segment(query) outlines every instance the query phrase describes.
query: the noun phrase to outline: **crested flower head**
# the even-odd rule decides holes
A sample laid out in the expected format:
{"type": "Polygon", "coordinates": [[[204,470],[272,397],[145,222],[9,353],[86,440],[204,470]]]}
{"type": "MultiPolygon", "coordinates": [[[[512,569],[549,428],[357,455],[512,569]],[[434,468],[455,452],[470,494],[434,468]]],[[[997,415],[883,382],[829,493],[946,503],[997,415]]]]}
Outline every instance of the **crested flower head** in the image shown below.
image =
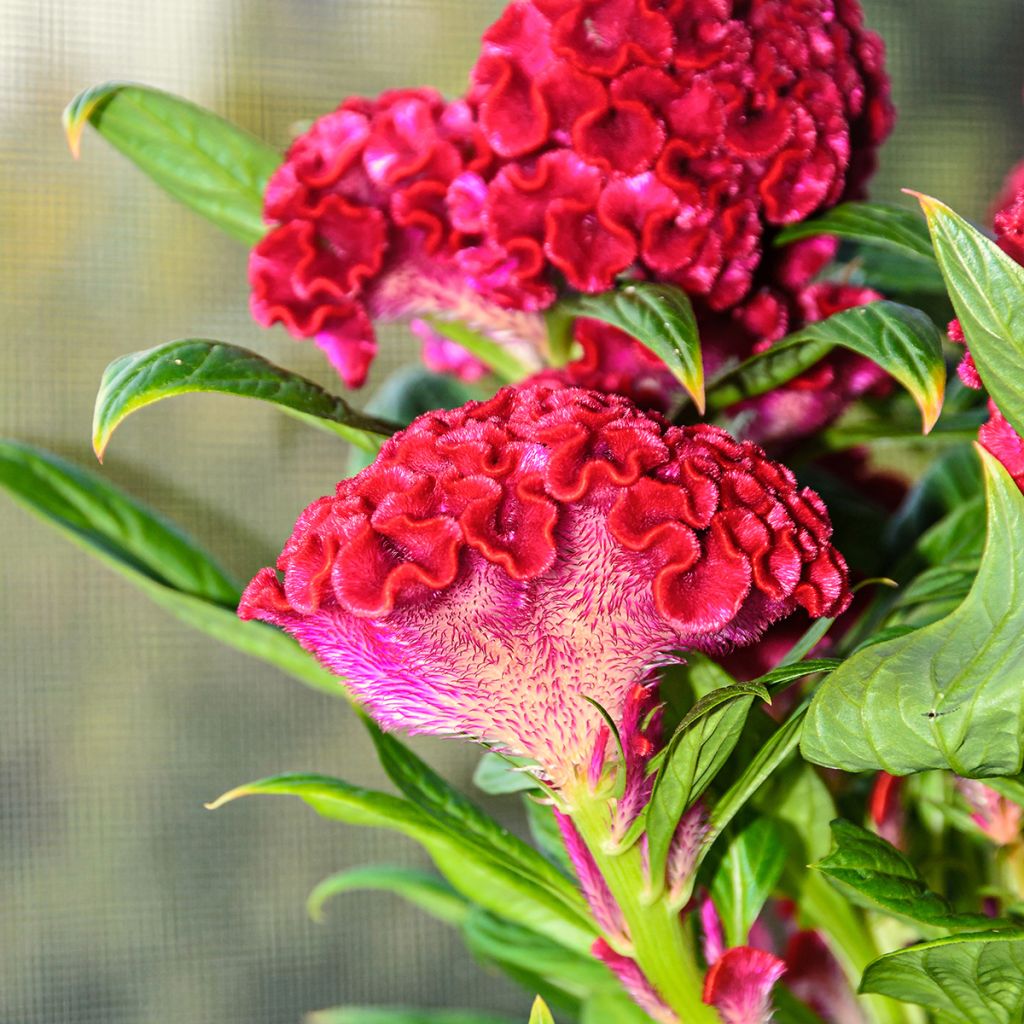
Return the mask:
{"type": "MultiPolygon", "coordinates": [[[[474,299],[445,259],[460,243],[460,234],[451,221],[446,198],[450,184],[468,168],[483,170],[492,160],[465,102],[446,103],[433,89],[387,91],[377,99],[349,98],[294,140],[281,167],[271,176],[264,198],[264,215],[271,228],[250,254],[251,307],[256,320],[267,326],[281,321],[294,336],[315,339],[349,387],[361,385],[376,349],[372,318],[394,318],[441,310],[472,320],[474,299]]],[[[528,340],[534,326],[508,315],[497,326],[528,340]]]]}
{"type": "Polygon", "coordinates": [[[831,526],[821,500],[757,447],[710,426],[672,427],[621,397],[540,383],[501,391],[489,401],[424,415],[384,445],[376,463],[303,512],[275,570],[260,571],[243,596],[240,614],[281,625],[336,672],[386,728],[472,737],[535,759],[555,784],[583,774],[608,734],[595,703],[621,722],[632,690],[657,665],[682,650],[717,652],[755,640],[768,625],[800,607],[813,616],[834,615],[848,604],[846,564],[830,542],[831,526]]]}
{"type": "Polygon", "coordinates": [[[502,161],[492,177],[468,171],[459,188],[475,194],[480,244],[459,254],[464,267],[502,301],[536,309],[553,301],[558,274],[580,292],[603,292],[626,269],[679,285],[717,309],[732,308],[751,292],[767,234],[859,194],[892,121],[880,40],[864,28],[856,0],[515,0],[486,34],[468,97],[485,139],[502,161]]]}

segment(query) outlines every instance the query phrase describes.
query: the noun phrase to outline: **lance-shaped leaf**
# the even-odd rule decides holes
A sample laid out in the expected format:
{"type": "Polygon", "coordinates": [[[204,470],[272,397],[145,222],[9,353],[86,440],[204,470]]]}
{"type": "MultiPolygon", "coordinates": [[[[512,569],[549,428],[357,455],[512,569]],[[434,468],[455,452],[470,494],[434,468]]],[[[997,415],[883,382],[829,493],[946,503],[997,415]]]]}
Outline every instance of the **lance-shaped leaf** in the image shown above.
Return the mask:
{"type": "Polygon", "coordinates": [[[1024,548],[1019,539],[1024,517],[1024,496],[999,462],[979,448],[984,464],[988,502],[986,543],[975,582],[963,603],[946,617],[909,634],[867,647],[844,662],[817,690],[803,731],[802,752],[809,761],[848,771],[885,770],[897,776],[931,769],[950,769],[963,776],[980,778],[1017,775],[1024,761],[1024,548]]]}
{"type": "Polygon", "coordinates": [[[0,442],[0,484],[17,500],[80,547],[127,579],[157,604],[187,624],[240,651],[270,663],[309,686],[338,697],[347,695],[340,682],[284,632],[255,622],[242,622],[235,611],[241,591],[209,556],[180,531],[123,492],[96,476],[38,449],[11,442],[0,442]]]}
{"type": "Polygon", "coordinates": [[[727,947],[743,946],[748,943],[750,930],[779,881],[786,863],[787,852],[781,827],[767,817],[760,817],[732,835],[713,873],[710,886],[712,898],[721,919],[727,947]]]}
{"type": "Polygon", "coordinates": [[[846,895],[862,906],[931,926],[957,930],[992,926],[992,920],[979,914],[957,913],[945,899],[930,889],[909,859],[891,844],[875,834],[846,821],[836,820],[831,823],[833,848],[830,854],[812,866],[827,876],[846,895]]]}
{"type": "Polygon", "coordinates": [[[314,921],[322,921],[325,904],[336,897],[347,893],[363,891],[384,891],[398,895],[437,919],[454,926],[463,925],[472,910],[472,904],[441,879],[422,871],[401,867],[375,864],[358,867],[332,875],[317,885],[307,898],[307,912],[314,921]]]}
{"type": "Polygon", "coordinates": [[[776,246],[784,246],[796,241],[825,235],[837,237],[847,240],[886,247],[922,262],[934,264],[934,255],[927,230],[917,215],[910,210],[891,204],[868,202],[846,202],[835,207],[818,217],[801,221],[783,228],[773,241],[776,246]]]}
{"type": "Polygon", "coordinates": [[[1005,417],[1019,433],[1024,433],[1024,269],[990,240],[938,200],[918,195],[931,231],[935,252],[969,349],[985,387],[1005,417]]]}
{"type": "MultiPolygon", "coordinates": [[[[680,724],[659,760],[659,767],[646,816],[650,876],[656,892],[664,879],[665,868],[673,837],[684,813],[705,791],[732,752],[742,733],[747,716],[756,698],[768,699],[767,691],[758,684],[730,684],[714,690],[699,701],[680,724]]],[[[723,682],[729,680],[728,675],[722,671],[723,682]]]]}
{"type": "Polygon", "coordinates": [[[879,994],[918,1004],[936,1012],[947,1024],[1019,1024],[1024,1010],[1024,930],[997,930],[972,934],[963,934],[913,946],[881,957],[868,966],[861,984],[860,992],[879,994]]]}
{"type": "Polygon", "coordinates": [[[308,379],[277,366],[254,352],[221,342],[188,338],[118,358],[105,369],[94,409],[93,448],[101,459],[114,430],[132,412],[161,400],[188,393],[222,393],[274,403],[285,412],[375,453],[382,439],[399,429],[398,424],[357,412],[344,401],[308,379]]]}
{"type": "Polygon", "coordinates": [[[305,1019],[305,1024],[517,1024],[508,1018],[476,1011],[424,1010],[396,1008],[340,1007],[311,1013],[305,1019]]]}
{"type": "Polygon", "coordinates": [[[653,1024],[652,1019],[630,998],[620,991],[616,993],[602,993],[591,998],[584,1004],[580,1024],[653,1024]]]}
{"type": "Polygon", "coordinates": [[[529,1024],[554,1024],[551,1012],[539,995],[536,998],[532,1008],[529,1020],[529,1024]]]}
{"type": "Polygon", "coordinates": [[[931,319],[922,311],[890,301],[879,301],[845,310],[821,321],[811,324],[721,375],[709,388],[708,408],[718,411],[745,399],[758,396],[784,384],[813,366],[838,345],[874,361],[908,390],[921,410],[924,433],[930,432],[940,414],[944,397],[946,372],[942,351],[942,335],[931,319]]]}
{"type": "Polygon", "coordinates": [[[480,809],[394,736],[381,730],[366,714],[360,716],[374,743],[379,760],[387,775],[405,796],[440,824],[462,837],[466,843],[475,843],[483,850],[500,856],[504,861],[532,879],[535,886],[547,890],[554,899],[562,901],[581,915],[587,914],[577,889],[538,852],[480,809]]]}
{"type": "Polygon", "coordinates": [[[530,367],[521,362],[509,348],[479,332],[459,321],[447,319],[439,316],[431,316],[426,319],[435,331],[464,349],[483,363],[504,383],[516,383],[530,374],[530,367]]]}
{"type": "Polygon", "coordinates": [[[250,245],[260,239],[266,230],[262,215],[263,196],[268,179],[281,161],[281,154],[255,137],[216,115],[182,99],[151,88],[133,84],[112,82],[93,87],[77,95],[64,112],[64,126],[73,155],[78,156],[83,130],[88,123],[168,193],[207,218],[230,235],[250,245]]]}
{"type": "Polygon", "coordinates": [[[595,927],[575,902],[556,897],[518,864],[509,860],[498,847],[488,848],[484,843],[434,816],[409,801],[380,792],[363,789],[338,780],[315,774],[285,774],[238,787],[207,806],[214,810],[240,797],[261,794],[293,795],[300,798],[323,817],[359,826],[382,828],[402,833],[424,848],[442,874],[456,890],[484,908],[535,931],[568,948],[586,953],[595,937],[595,927]]]}
{"type": "Polygon", "coordinates": [[[605,322],[633,336],[659,357],[680,381],[702,413],[705,406],[704,371],[697,322],[689,299],[683,291],[673,286],[646,282],[633,282],[597,295],[587,295],[574,299],[564,307],[564,313],[605,322]]]}

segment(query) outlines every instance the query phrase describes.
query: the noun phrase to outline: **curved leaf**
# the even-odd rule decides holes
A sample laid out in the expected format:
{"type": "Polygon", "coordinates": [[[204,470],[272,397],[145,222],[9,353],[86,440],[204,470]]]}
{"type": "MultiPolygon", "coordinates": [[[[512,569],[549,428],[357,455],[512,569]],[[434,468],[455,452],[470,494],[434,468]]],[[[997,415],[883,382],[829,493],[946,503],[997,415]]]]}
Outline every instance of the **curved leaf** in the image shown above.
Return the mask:
{"type": "Polygon", "coordinates": [[[473,905],[442,880],[430,874],[412,869],[385,865],[368,865],[337,873],[320,882],[312,891],[307,900],[307,912],[313,920],[322,921],[324,905],[330,900],[346,893],[371,890],[391,892],[419,907],[432,916],[450,925],[461,926],[469,916],[473,905]]]}
{"type": "Polygon", "coordinates": [[[537,996],[532,1008],[529,1020],[529,1024],[555,1024],[550,1011],[540,996],[537,996]]]}
{"type": "Polygon", "coordinates": [[[883,956],[868,966],[860,987],[860,992],[879,994],[922,1005],[941,1014],[943,1021],[952,1024],[1019,1024],[1024,1007],[1024,931],[1008,930],[958,935],[914,946],[883,956]]]}
{"type": "Polygon", "coordinates": [[[395,1008],[342,1007],[313,1012],[306,1017],[306,1024],[514,1024],[509,1018],[496,1016],[488,1013],[473,1011],[427,1010],[395,1008]]]}
{"type": "Polygon", "coordinates": [[[927,229],[913,211],[897,205],[871,202],[848,202],[839,205],[818,217],[787,226],[779,232],[774,241],[775,246],[784,246],[800,240],[827,235],[863,243],[883,246],[934,266],[934,256],[927,229]]]}
{"type": "Polygon", "coordinates": [[[605,322],[633,336],[659,357],[680,381],[702,413],[705,407],[704,372],[697,322],[688,296],[680,289],[670,285],[645,282],[632,282],[603,293],[576,297],[563,308],[566,313],[605,322]]]}
{"type": "Polygon", "coordinates": [[[889,301],[880,301],[845,310],[826,319],[809,325],[723,374],[710,385],[707,407],[718,412],[742,400],[763,394],[791,380],[817,363],[836,346],[851,350],[875,362],[908,390],[921,410],[924,433],[930,432],[940,414],[944,396],[946,372],[942,351],[942,334],[930,318],[919,310],[889,301]]]}
{"type": "Polygon", "coordinates": [[[249,133],[187,101],[152,88],[126,83],[110,82],[87,89],[74,98],[65,110],[62,122],[74,157],[79,155],[81,137],[86,124],[91,124],[101,135],[172,196],[198,212],[232,236],[248,244],[256,243],[267,230],[263,220],[263,196],[268,179],[283,159],[277,151],[249,133]]]}
{"type": "Polygon", "coordinates": [[[100,460],[115,429],[132,412],[166,398],[189,393],[219,393],[263,400],[278,405],[284,411],[339,436],[361,447],[376,452],[380,440],[399,429],[399,425],[354,411],[342,398],[330,394],[314,382],[282,368],[251,351],[216,341],[186,338],[118,358],[105,369],[94,409],[93,446],[100,460]]]}
{"type": "Polygon", "coordinates": [[[270,663],[309,686],[337,697],[348,696],[340,680],[325,669],[288,634],[262,623],[241,621],[235,611],[241,591],[208,556],[182,533],[123,492],[97,477],[42,451],[11,442],[0,442],[0,484],[18,501],[79,546],[127,579],[157,604],[183,622],[244,653],[270,663]]]}
{"type": "Polygon", "coordinates": [[[1024,761],[1024,546],[1019,542],[1024,513],[1024,496],[999,462],[981,449],[988,495],[988,535],[978,574],[968,596],[952,614],[912,633],[861,650],[834,672],[816,692],[805,725],[801,749],[805,758],[819,764],[848,771],[883,770],[899,775],[932,769],[950,769],[968,778],[1017,775],[1024,761]]]}
{"type": "Polygon", "coordinates": [[[520,361],[508,347],[477,331],[462,322],[437,316],[427,316],[427,321],[437,333],[454,342],[481,361],[501,380],[506,383],[516,383],[529,375],[531,369],[520,361]]]}
{"type": "Polygon", "coordinates": [[[930,197],[918,195],[931,231],[935,252],[970,351],[986,389],[1003,414],[1019,433],[1024,433],[1024,269],[990,240],[942,203],[930,197]]]}
{"type": "Polygon", "coordinates": [[[827,856],[812,866],[823,873],[846,895],[859,905],[931,926],[952,929],[964,929],[990,926],[995,922],[979,914],[964,914],[956,912],[945,899],[929,889],[917,870],[907,857],[888,842],[871,832],[843,820],[831,822],[833,849],[827,856]]]}
{"type": "Polygon", "coordinates": [[[553,895],[532,876],[507,859],[499,849],[488,847],[441,821],[409,801],[380,792],[367,790],[322,775],[290,773],[238,787],[207,806],[213,810],[243,796],[266,794],[298,796],[321,816],[359,826],[383,828],[399,832],[421,845],[454,888],[484,908],[523,925],[571,949],[586,953],[595,936],[595,927],[581,909],[553,895]]]}

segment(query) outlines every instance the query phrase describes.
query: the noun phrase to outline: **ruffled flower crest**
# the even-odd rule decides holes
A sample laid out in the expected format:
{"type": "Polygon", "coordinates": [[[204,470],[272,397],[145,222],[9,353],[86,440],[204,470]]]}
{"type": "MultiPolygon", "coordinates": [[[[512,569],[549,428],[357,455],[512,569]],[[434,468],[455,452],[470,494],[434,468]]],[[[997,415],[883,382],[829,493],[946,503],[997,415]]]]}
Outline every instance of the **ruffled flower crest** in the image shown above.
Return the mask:
{"type": "Polygon", "coordinates": [[[341,677],[386,728],[473,737],[536,760],[555,785],[585,774],[604,724],[592,700],[621,723],[634,687],[658,663],[683,650],[716,652],[755,640],[768,625],[801,607],[813,616],[832,615],[848,604],[846,565],[830,543],[831,527],[820,500],[756,447],[709,426],[673,428],[621,398],[576,389],[539,385],[502,391],[489,401],[425,415],[385,444],[375,464],[305,510],[278,562],[283,580],[270,568],[257,575],[243,597],[239,613],[283,626],[341,677]]]}

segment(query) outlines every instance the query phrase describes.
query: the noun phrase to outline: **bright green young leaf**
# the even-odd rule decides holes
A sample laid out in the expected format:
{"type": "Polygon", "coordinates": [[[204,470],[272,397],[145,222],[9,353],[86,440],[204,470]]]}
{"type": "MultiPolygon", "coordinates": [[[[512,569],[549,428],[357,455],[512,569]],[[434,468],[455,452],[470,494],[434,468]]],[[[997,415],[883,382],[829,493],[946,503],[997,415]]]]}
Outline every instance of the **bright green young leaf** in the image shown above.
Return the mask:
{"type": "Polygon", "coordinates": [[[1018,432],[1024,433],[1024,269],[994,243],[939,201],[926,196],[918,196],[927,218],[936,255],[968,346],[986,389],[1002,413],[1018,432]]]}
{"type": "Polygon", "coordinates": [[[479,960],[496,966],[524,984],[531,984],[553,1003],[578,1006],[579,1001],[597,992],[620,990],[620,984],[607,967],[588,953],[571,950],[535,932],[481,910],[474,910],[462,928],[463,938],[469,951],[479,960]]]}
{"type": "Polygon", "coordinates": [[[509,1018],[473,1011],[425,1010],[394,1008],[340,1007],[311,1013],[305,1019],[306,1024],[514,1024],[509,1018]]]}
{"type": "Polygon", "coordinates": [[[996,930],[973,934],[963,934],[913,946],[881,957],[870,965],[864,975],[860,990],[919,1004],[939,1014],[943,1024],[1019,1024],[1024,1014],[1024,931],[996,930]]]}
{"type": "Polygon", "coordinates": [[[331,394],[312,381],[277,366],[254,352],[216,341],[189,339],[176,341],[121,357],[110,364],[103,375],[94,411],[93,446],[101,460],[112,433],[126,416],[138,409],[167,398],[190,393],[220,393],[268,401],[304,421],[338,435],[375,453],[383,439],[398,430],[400,425],[356,412],[341,398],[331,394]]]}
{"type": "Polygon", "coordinates": [[[945,899],[930,889],[908,858],[884,839],[847,821],[837,820],[832,822],[833,848],[830,854],[812,866],[824,874],[849,898],[861,906],[930,926],[958,930],[982,927],[994,923],[983,915],[957,913],[945,899]]]}
{"type": "Polygon", "coordinates": [[[980,778],[1017,775],[1024,761],[1024,548],[1019,539],[1024,517],[1024,496],[999,462],[982,450],[988,496],[988,534],[978,574],[966,600],[947,617],[907,635],[868,647],[848,659],[817,689],[803,732],[802,753],[811,762],[848,771],[883,770],[900,775],[932,769],[950,769],[963,776],[980,778]]]}
{"type": "Polygon", "coordinates": [[[355,868],[332,875],[317,885],[307,898],[307,912],[314,921],[323,920],[323,908],[327,902],[342,894],[361,891],[382,891],[394,893],[442,922],[458,927],[465,923],[473,906],[444,881],[428,873],[402,867],[375,864],[355,868]]]}
{"type": "Polygon", "coordinates": [[[748,943],[750,929],[780,880],[786,860],[787,853],[780,827],[769,818],[759,817],[731,836],[712,876],[710,887],[711,895],[722,922],[727,946],[742,946],[748,943]]]}
{"type": "Polygon", "coordinates": [[[622,992],[615,993],[602,993],[590,999],[584,1004],[580,1024],[653,1024],[652,1019],[640,1009],[634,1001],[622,992]]]}
{"type": "Polygon", "coordinates": [[[529,1020],[529,1024],[554,1024],[553,1018],[549,1009],[540,996],[537,996],[532,1008],[529,1020]]]}
{"type": "MultiPolygon", "coordinates": [[[[650,878],[656,883],[663,878],[671,843],[683,814],[705,791],[731,754],[742,734],[745,721],[757,695],[734,683],[730,698],[676,731],[668,745],[655,781],[646,816],[650,878]]],[[[705,700],[715,697],[718,691],[713,691],[705,700]]]]}
{"type": "Polygon", "coordinates": [[[499,858],[510,868],[531,879],[534,886],[545,891],[551,899],[562,903],[567,911],[586,919],[588,915],[578,890],[538,852],[502,826],[456,789],[392,734],[384,733],[368,716],[362,715],[362,720],[374,743],[380,763],[391,780],[406,797],[464,843],[476,845],[483,854],[499,858]]]}
{"type": "Polygon", "coordinates": [[[262,623],[240,621],[235,611],[241,591],[207,555],[177,529],[95,474],[83,471],[43,451],[11,442],[0,442],[0,484],[11,496],[80,547],[131,582],[157,604],[187,624],[240,651],[270,663],[309,686],[335,696],[347,696],[340,682],[284,632],[262,623]]]}
{"type": "Polygon", "coordinates": [[[927,230],[917,215],[912,211],[896,205],[870,202],[847,202],[834,207],[822,215],[783,228],[775,238],[775,246],[784,246],[800,240],[827,235],[852,241],[882,246],[922,261],[933,263],[934,257],[927,230]]]}
{"type": "Polygon", "coordinates": [[[365,827],[385,828],[405,835],[426,849],[441,873],[456,890],[485,909],[531,929],[569,948],[585,952],[595,937],[595,929],[583,911],[567,901],[552,895],[538,880],[504,857],[499,849],[488,849],[478,839],[452,829],[450,825],[409,801],[383,793],[354,787],[340,780],[312,774],[286,774],[239,787],[210,804],[211,810],[244,796],[263,794],[293,795],[300,798],[323,817],[365,827]]]}
{"type": "Polygon", "coordinates": [[[250,245],[261,239],[267,228],[263,220],[263,196],[268,179],[283,159],[279,153],[249,133],[183,99],[144,86],[113,82],[93,87],[79,94],[64,111],[64,127],[74,156],[79,154],[81,136],[87,123],[173,197],[204,216],[232,236],[250,245]]]}
{"type": "Polygon", "coordinates": [[[707,407],[716,412],[745,399],[766,393],[807,370],[837,346],[851,350],[877,363],[908,390],[921,410],[924,433],[928,433],[938,419],[943,403],[946,373],[942,350],[942,334],[930,318],[919,310],[888,301],[879,301],[840,312],[824,320],[810,324],[723,374],[710,385],[707,407]]]}
{"type": "Polygon", "coordinates": [[[630,282],[603,293],[575,298],[564,307],[566,313],[605,322],[633,336],[659,357],[680,381],[701,413],[705,407],[704,372],[698,328],[690,300],[682,290],[670,285],[645,282],[630,282]]]}

